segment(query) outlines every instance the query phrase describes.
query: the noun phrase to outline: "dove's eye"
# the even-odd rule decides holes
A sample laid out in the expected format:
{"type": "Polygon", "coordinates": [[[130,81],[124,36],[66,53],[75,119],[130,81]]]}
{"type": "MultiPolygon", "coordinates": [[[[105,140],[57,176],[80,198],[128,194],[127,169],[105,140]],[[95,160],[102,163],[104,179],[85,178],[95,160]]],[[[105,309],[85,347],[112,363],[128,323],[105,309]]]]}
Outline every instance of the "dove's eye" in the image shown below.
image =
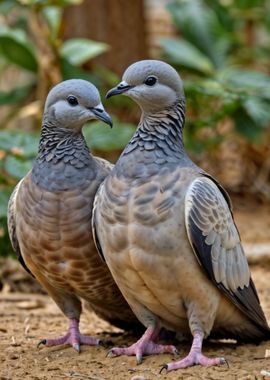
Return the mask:
{"type": "Polygon", "coordinates": [[[157,78],[154,76],[149,76],[149,78],[148,76],[144,82],[146,85],[151,86],[155,85],[156,81],[157,83],[157,78]]]}
{"type": "Polygon", "coordinates": [[[74,106],[78,105],[78,101],[76,97],[71,95],[67,97],[67,100],[70,105],[74,106]]]}

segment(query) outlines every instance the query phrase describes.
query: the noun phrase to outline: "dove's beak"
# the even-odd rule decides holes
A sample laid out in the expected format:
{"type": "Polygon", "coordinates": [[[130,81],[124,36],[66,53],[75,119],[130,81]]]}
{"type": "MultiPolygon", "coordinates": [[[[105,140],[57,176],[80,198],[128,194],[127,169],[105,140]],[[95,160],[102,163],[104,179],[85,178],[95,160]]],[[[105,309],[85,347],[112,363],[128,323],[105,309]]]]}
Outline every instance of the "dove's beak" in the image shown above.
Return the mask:
{"type": "Polygon", "coordinates": [[[129,85],[127,82],[123,81],[119,83],[118,86],[113,88],[107,92],[106,97],[106,98],[110,98],[112,96],[124,93],[125,92],[134,87],[134,86],[129,85]]]}
{"type": "Polygon", "coordinates": [[[105,111],[102,105],[103,104],[99,104],[98,106],[91,108],[92,113],[95,115],[96,119],[100,120],[111,126],[112,128],[113,124],[112,119],[110,115],[105,111]]]}

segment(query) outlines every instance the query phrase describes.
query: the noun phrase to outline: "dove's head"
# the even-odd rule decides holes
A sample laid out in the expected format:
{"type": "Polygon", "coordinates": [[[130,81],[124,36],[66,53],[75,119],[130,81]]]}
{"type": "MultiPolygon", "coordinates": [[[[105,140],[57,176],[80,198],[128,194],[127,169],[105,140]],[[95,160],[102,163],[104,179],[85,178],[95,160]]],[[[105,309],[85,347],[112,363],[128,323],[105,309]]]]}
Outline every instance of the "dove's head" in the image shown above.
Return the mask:
{"type": "Polygon", "coordinates": [[[114,95],[120,94],[124,94],[130,97],[139,104],[142,110],[146,113],[160,111],[174,104],[180,100],[184,100],[184,94],[182,81],[179,75],[173,67],[163,61],[155,60],[142,60],[133,64],[127,68],[123,75],[122,81],[114,88],[109,91],[106,96],[108,98],[114,95]]]}
{"type": "Polygon", "coordinates": [[[93,119],[98,119],[112,126],[112,120],[108,113],[105,111],[100,99],[99,93],[97,89],[94,85],[87,81],[79,79],[72,79],[61,82],[51,89],[47,97],[45,104],[43,122],[49,125],[57,126],[75,130],[79,132],[85,123],[93,119]]]}

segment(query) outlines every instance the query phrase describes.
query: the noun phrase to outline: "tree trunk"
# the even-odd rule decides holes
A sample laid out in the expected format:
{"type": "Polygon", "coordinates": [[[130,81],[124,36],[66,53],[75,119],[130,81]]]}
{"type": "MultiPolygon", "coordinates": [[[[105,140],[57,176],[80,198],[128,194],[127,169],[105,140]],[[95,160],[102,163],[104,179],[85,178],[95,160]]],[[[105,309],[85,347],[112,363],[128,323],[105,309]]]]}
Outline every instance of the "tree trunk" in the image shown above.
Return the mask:
{"type": "Polygon", "coordinates": [[[87,38],[107,43],[110,47],[109,51],[95,60],[105,65],[113,71],[121,75],[126,67],[132,63],[138,60],[147,58],[147,52],[144,13],[144,0],[134,0],[130,1],[124,0],[86,0],[79,6],[71,6],[66,9],[64,17],[65,25],[64,38],[78,37],[87,38]]]}

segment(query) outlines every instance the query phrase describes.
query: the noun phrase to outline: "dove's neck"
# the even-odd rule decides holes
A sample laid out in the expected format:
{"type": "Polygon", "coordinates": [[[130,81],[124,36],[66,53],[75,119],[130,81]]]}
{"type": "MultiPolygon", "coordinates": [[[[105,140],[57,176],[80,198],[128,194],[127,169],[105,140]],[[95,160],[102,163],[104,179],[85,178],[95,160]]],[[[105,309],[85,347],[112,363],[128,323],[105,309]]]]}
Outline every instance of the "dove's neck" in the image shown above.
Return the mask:
{"type": "Polygon", "coordinates": [[[175,156],[180,157],[180,153],[184,153],[182,134],[182,130],[184,126],[185,118],[185,103],[183,101],[177,103],[170,107],[161,111],[153,113],[142,113],[141,119],[137,130],[129,144],[129,148],[136,147],[142,150],[148,151],[155,150],[162,150],[165,156],[175,156]]]}
{"type": "Polygon", "coordinates": [[[81,132],[75,132],[64,128],[54,127],[45,123],[42,128],[38,154],[32,170],[32,181],[37,185],[49,191],[64,191],[84,186],[87,181],[95,176],[96,170],[96,166],[94,158],[90,153],[85,140],[81,132]]]}
{"type": "Polygon", "coordinates": [[[77,166],[80,168],[89,164],[91,157],[89,153],[89,149],[83,136],[81,132],[74,131],[67,128],[57,127],[57,128],[47,124],[44,124],[42,127],[38,153],[37,160],[39,163],[44,161],[49,162],[56,164],[61,161],[68,163],[75,167],[77,166]]]}
{"type": "Polygon", "coordinates": [[[169,157],[171,161],[174,156],[177,160],[186,153],[183,145],[182,130],[184,126],[185,118],[185,103],[184,100],[177,103],[170,107],[158,112],[152,113],[147,113],[143,112],[141,118],[138,128],[123,154],[127,154],[135,149],[139,149],[141,151],[149,152],[154,151],[164,158],[169,157]]]}
{"type": "Polygon", "coordinates": [[[116,171],[121,175],[131,178],[147,178],[152,175],[159,173],[163,167],[168,167],[171,171],[175,167],[181,166],[185,167],[194,165],[186,153],[184,148],[182,136],[182,130],[184,126],[185,118],[185,103],[183,99],[172,106],[159,112],[151,113],[143,113],[138,127],[133,137],[125,149],[116,165],[116,171]]]}

